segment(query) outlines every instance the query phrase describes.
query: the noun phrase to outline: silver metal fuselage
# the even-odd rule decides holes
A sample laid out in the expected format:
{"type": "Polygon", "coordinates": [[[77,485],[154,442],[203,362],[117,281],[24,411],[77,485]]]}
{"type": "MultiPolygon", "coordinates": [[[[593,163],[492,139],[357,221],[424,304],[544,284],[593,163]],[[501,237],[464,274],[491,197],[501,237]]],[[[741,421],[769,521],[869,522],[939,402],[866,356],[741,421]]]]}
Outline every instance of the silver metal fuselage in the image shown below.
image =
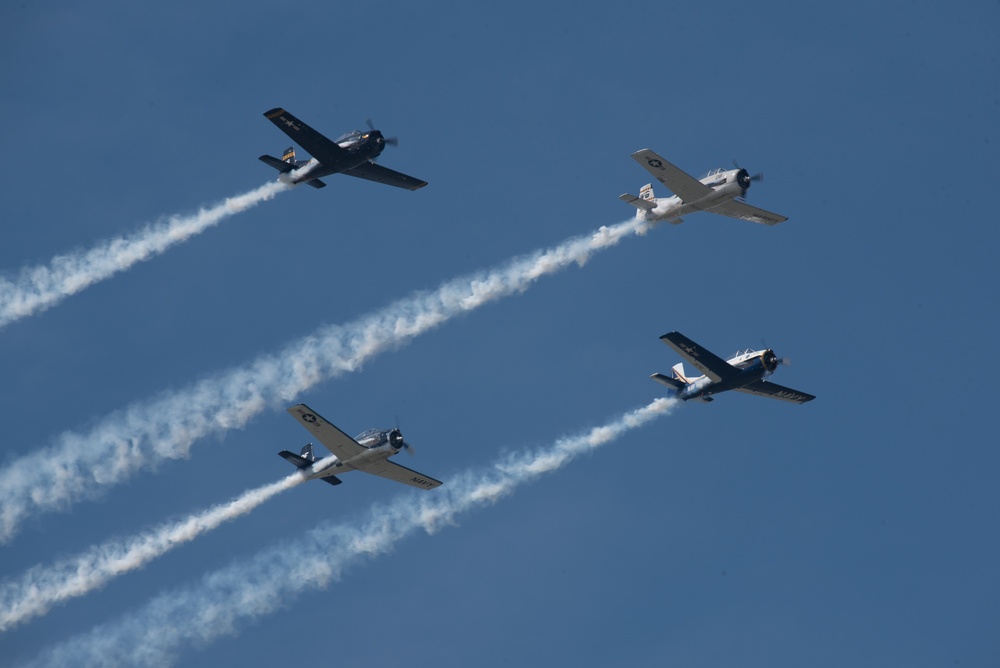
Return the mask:
{"type": "Polygon", "coordinates": [[[385,430],[371,429],[355,437],[356,441],[367,449],[357,455],[346,460],[342,461],[335,454],[316,461],[310,469],[311,473],[307,476],[307,480],[336,475],[351,470],[362,469],[378,460],[390,458],[399,452],[399,448],[393,446],[390,436],[395,430],[385,430]]]}
{"type": "Polygon", "coordinates": [[[699,180],[714,190],[703,198],[690,202],[683,202],[679,197],[675,196],[664,198],[654,198],[656,205],[653,209],[644,212],[640,211],[648,221],[652,221],[676,219],[698,211],[710,211],[717,206],[736,197],[742,196],[745,192],[736,179],[740,170],[730,170],[714,174],[699,180]]]}

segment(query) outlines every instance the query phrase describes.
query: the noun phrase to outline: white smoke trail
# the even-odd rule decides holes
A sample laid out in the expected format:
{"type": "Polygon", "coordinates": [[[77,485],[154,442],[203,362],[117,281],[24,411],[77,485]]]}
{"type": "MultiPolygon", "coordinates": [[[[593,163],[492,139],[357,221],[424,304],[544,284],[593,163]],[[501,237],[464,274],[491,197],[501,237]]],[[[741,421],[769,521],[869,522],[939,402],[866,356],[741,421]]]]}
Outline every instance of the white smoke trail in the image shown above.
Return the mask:
{"type": "Polygon", "coordinates": [[[105,240],[90,250],[55,256],[47,266],[25,267],[14,281],[0,278],[0,328],[20,319],[47,309],[65,298],[131,267],[137,263],[161,254],[173,246],[217,224],[226,218],[272,198],[279,192],[292,188],[287,184],[275,180],[249,192],[229,198],[222,202],[188,215],[176,215],[149,225],[132,235],[105,240]]]}
{"type": "Polygon", "coordinates": [[[94,591],[113,579],[145,565],[151,561],[239,516],[246,514],[281,492],[301,483],[307,478],[298,471],[280,481],[250,490],[228,502],[125,539],[114,539],[92,547],[82,554],[48,565],[38,565],[30,569],[19,579],[0,583],[0,633],[47,612],[56,604],[94,591]]]}
{"type": "Polygon", "coordinates": [[[67,641],[38,657],[31,665],[122,666],[166,665],[177,661],[177,652],[192,646],[203,646],[224,635],[235,635],[244,626],[261,617],[288,606],[299,594],[324,588],[342,579],[347,568],[365,557],[373,557],[391,550],[395,544],[420,528],[430,533],[454,522],[457,515],[491,503],[514,492],[517,487],[564,466],[575,457],[598,448],[672,410],[680,403],[675,399],[662,398],[587,433],[562,439],[542,451],[505,459],[484,472],[466,474],[425,495],[411,495],[372,508],[366,520],[354,525],[322,524],[301,539],[276,546],[203,577],[198,584],[157,596],[136,612],[67,641]]]}
{"type": "Polygon", "coordinates": [[[288,345],[276,354],[260,356],[250,364],[225,371],[177,392],[166,393],[144,403],[136,403],[101,420],[88,434],[64,433],[54,445],[36,449],[0,470],[0,543],[10,539],[29,515],[64,508],[79,500],[95,496],[105,487],[120,483],[141,469],[153,469],[162,460],[186,458],[195,440],[243,426],[266,408],[281,409],[299,394],[322,381],[356,369],[377,354],[401,346],[411,338],[489,302],[525,290],[537,279],[575,263],[582,266],[594,252],[612,247],[627,235],[646,233],[646,224],[633,219],[513,261],[497,269],[447,282],[433,292],[416,294],[346,325],[324,327],[288,345]]]}

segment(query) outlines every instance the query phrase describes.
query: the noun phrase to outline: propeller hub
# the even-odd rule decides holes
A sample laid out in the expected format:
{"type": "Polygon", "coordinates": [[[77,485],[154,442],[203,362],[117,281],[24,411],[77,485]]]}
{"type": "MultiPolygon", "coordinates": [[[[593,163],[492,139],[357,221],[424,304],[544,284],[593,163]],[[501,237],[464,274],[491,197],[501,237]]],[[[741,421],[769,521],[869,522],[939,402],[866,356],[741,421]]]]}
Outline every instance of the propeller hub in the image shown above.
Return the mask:
{"type": "Polygon", "coordinates": [[[405,445],[400,429],[394,429],[389,432],[388,440],[390,445],[397,450],[401,449],[405,445]]]}
{"type": "Polygon", "coordinates": [[[772,372],[777,368],[779,361],[773,350],[769,349],[762,354],[762,363],[764,367],[768,372],[772,372]]]}
{"type": "Polygon", "coordinates": [[[746,169],[741,168],[738,173],[736,178],[738,185],[742,188],[744,192],[750,187],[752,179],[746,169]]]}

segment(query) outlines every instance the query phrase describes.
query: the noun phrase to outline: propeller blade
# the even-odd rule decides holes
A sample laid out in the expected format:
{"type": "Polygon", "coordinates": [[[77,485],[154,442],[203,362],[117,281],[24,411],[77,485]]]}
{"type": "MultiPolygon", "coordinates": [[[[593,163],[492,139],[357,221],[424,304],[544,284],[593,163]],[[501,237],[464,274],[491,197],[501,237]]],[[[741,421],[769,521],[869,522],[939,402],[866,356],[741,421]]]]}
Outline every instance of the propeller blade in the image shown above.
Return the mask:
{"type": "Polygon", "coordinates": [[[750,181],[763,181],[764,177],[763,173],[758,173],[751,176],[750,177],[750,181]]]}
{"type": "Polygon", "coordinates": [[[366,125],[368,126],[369,130],[374,131],[375,129],[372,119],[370,117],[366,119],[366,125]]]}
{"type": "Polygon", "coordinates": [[[404,441],[403,444],[403,448],[407,453],[410,457],[415,455],[415,448],[408,443],[404,441]]]}
{"type": "Polygon", "coordinates": [[[383,139],[386,145],[395,147],[399,145],[399,141],[398,137],[388,137],[383,139]]]}

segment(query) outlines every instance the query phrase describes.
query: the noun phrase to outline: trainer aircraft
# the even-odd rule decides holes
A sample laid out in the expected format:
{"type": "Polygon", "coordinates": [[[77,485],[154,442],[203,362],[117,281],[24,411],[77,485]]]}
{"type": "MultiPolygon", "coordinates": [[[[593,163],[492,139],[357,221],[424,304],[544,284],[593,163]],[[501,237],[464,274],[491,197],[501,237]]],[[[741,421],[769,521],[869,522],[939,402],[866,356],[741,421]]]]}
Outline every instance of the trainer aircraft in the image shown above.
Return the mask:
{"type": "Polygon", "coordinates": [[[313,157],[309,160],[297,160],[293,146],[285,150],[281,159],[266,155],[259,156],[260,160],[281,172],[279,179],[287,183],[296,184],[304,182],[315,188],[322,188],[327,184],[320,180],[324,176],[340,173],[410,190],[414,190],[427,186],[426,182],[379,165],[375,161],[387,145],[397,145],[399,141],[395,137],[386,138],[368,121],[369,131],[352,131],[333,141],[315,130],[282,108],[276,108],[264,113],[265,117],[272,122],[313,157]]]}
{"type": "Polygon", "coordinates": [[[750,175],[747,170],[737,166],[731,170],[717,169],[712,171],[704,178],[699,180],[673,165],[650,149],[644,149],[631,154],[634,159],[675,195],[667,198],[654,197],[652,185],[647,183],[641,190],[638,197],[625,192],[619,198],[637,208],[637,217],[650,222],[665,220],[675,225],[683,222],[682,216],[698,211],[705,211],[761,224],[773,225],[786,221],[787,217],[752,206],[742,200],[753,181],[762,181],[763,174],[750,175]]]}
{"type": "Polygon", "coordinates": [[[674,390],[674,396],[684,401],[695,399],[705,402],[713,401],[713,395],[725,391],[732,390],[801,404],[813,400],[815,396],[764,380],[774,372],[781,363],[787,364],[787,360],[779,359],[772,349],[756,350],[748,349],[739,351],[728,360],[724,360],[677,331],[661,335],[661,340],[673,349],[701,372],[702,376],[688,376],[682,363],[675,364],[670,376],[659,373],[652,374],[652,378],[674,390]]]}
{"type": "Polygon", "coordinates": [[[320,460],[315,457],[312,444],[307,444],[298,455],[286,450],[277,453],[307,474],[307,479],[320,479],[333,485],[338,485],[343,482],[336,476],[355,470],[361,471],[423,489],[432,489],[441,485],[440,481],[390,461],[390,457],[405,449],[412,454],[412,447],[405,442],[399,429],[370,429],[352,438],[304,404],[298,404],[286,410],[333,454],[320,460]]]}

